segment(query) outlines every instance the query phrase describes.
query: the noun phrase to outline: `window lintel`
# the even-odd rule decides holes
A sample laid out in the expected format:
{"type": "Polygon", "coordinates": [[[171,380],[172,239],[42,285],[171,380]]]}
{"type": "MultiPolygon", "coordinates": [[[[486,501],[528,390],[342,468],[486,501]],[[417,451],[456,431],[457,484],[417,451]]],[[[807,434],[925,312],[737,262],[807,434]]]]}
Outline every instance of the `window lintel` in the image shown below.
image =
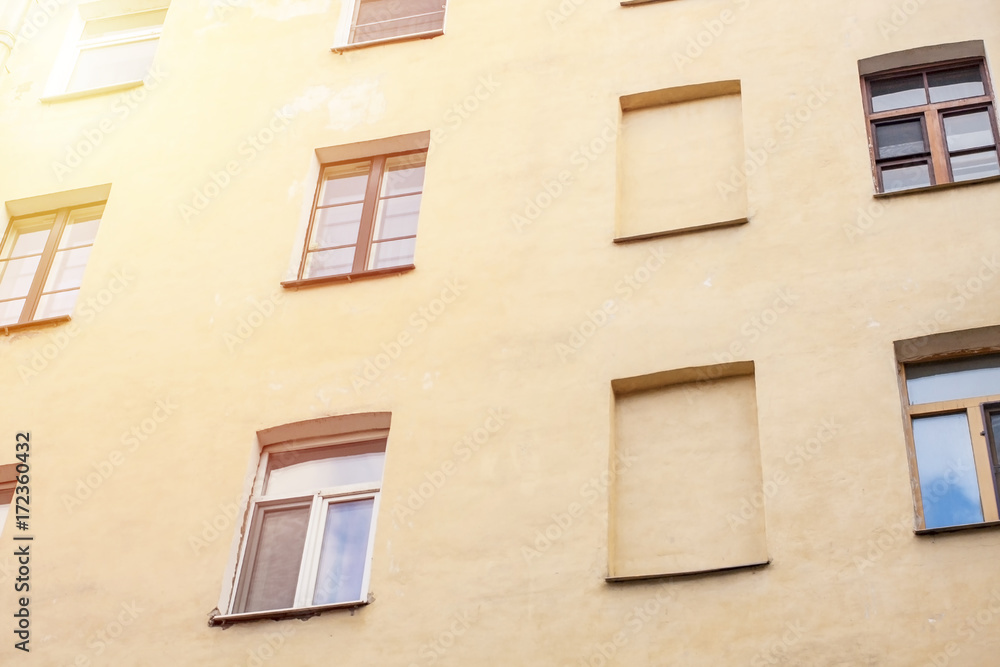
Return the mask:
{"type": "Polygon", "coordinates": [[[386,431],[390,428],[391,412],[369,412],[353,414],[323,417],[286,424],[257,431],[257,438],[262,447],[275,444],[326,437],[339,436],[368,431],[386,431]]]}
{"type": "Polygon", "coordinates": [[[1000,325],[980,328],[940,333],[897,341],[894,344],[897,361],[902,364],[981,355],[1000,352],[1000,325]]]}
{"type": "Polygon", "coordinates": [[[859,60],[858,65],[860,75],[866,77],[904,68],[942,64],[951,61],[966,59],[985,59],[986,55],[984,42],[980,40],[969,41],[920,47],[912,49],[880,55],[859,60]]]}
{"type": "Polygon", "coordinates": [[[387,155],[428,150],[430,143],[430,130],[390,137],[364,141],[343,145],[318,148],[314,150],[321,165],[352,161],[387,155]]]}

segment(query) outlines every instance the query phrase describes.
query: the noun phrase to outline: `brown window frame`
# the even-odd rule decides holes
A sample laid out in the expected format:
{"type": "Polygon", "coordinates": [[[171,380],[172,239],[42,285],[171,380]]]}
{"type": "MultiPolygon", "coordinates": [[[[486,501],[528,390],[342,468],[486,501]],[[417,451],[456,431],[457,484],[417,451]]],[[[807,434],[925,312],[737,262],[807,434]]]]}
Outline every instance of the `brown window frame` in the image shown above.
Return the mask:
{"type": "Polygon", "coordinates": [[[984,433],[986,437],[993,473],[997,504],[1000,508],[1000,438],[992,427],[992,416],[1000,416],[1000,402],[994,403],[984,403],[982,406],[982,415],[984,427],[984,433]]]}
{"type": "MultiPolygon", "coordinates": [[[[43,294],[44,286],[48,278],[57,251],[91,247],[93,243],[87,245],[61,249],[58,247],[67,223],[74,211],[89,208],[106,206],[107,201],[96,201],[56,209],[15,216],[10,219],[0,241],[0,249],[5,248],[17,224],[22,221],[49,216],[55,216],[42,252],[24,256],[29,257],[36,255],[40,257],[31,285],[25,297],[12,298],[4,301],[15,301],[24,298],[25,302],[17,322],[0,326],[0,330],[6,331],[19,329],[27,326],[70,321],[70,314],[36,320],[35,315],[43,294]]],[[[73,287],[51,293],[77,290],[81,288],[73,287]]],[[[5,262],[10,260],[4,259],[0,262],[5,262]]]]}
{"type": "Polygon", "coordinates": [[[447,0],[440,0],[441,4],[440,11],[411,15],[394,16],[387,12],[385,18],[359,26],[358,20],[364,0],[354,0],[346,47],[357,47],[391,42],[395,41],[435,37],[443,34],[447,11],[447,0]],[[437,14],[441,15],[440,27],[415,32],[368,39],[358,39],[359,28],[424,16],[431,16],[437,14]]]}
{"type": "MultiPolygon", "coordinates": [[[[14,493],[17,485],[16,478],[16,464],[0,465],[0,507],[4,506],[8,507],[7,515],[6,519],[9,520],[11,514],[15,514],[11,510],[14,503],[14,493]]],[[[0,522],[0,537],[5,527],[6,520],[0,522]]]]}
{"type": "MultiPolygon", "coordinates": [[[[866,121],[874,180],[879,194],[892,194],[957,183],[973,183],[984,179],[973,179],[966,181],[955,181],[950,159],[953,154],[973,153],[988,150],[986,146],[960,151],[949,151],[944,128],[944,117],[984,110],[988,111],[994,138],[993,148],[1000,153],[1000,132],[995,111],[994,91],[985,59],[977,56],[898,68],[871,73],[862,77],[866,121]],[[873,111],[872,83],[901,76],[922,74],[927,104],[878,112],[873,111]],[[896,122],[920,119],[927,149],[925,153],[900,157],[879,158],[875,127],[896,122]],[[985,95],[936,103],[930,102],[928,74],[978,65],[985,95]],[[931,185],[890,191],[884,189],[883,170],[887,167],[899,167],[928,163],[931,185]]],[[[998,176],[990,176],[985,179],[994,179],[998,176]]]]}
{"type": "MultiPolygon", "coordinates": [[[[368,141],[336,147],[317,149],[316,153],[319,161],[319,171],[302,249],[295,278],[281,283],[282,287],[293,288],[339,282],[350,282],[359,279],[401,274],[415,269],[415,263],[374,269],[367,268],[372,248],[376,242],[373,238],[377,213],[385,172],[386,162],[392,158],[413,155],[424,155],[425,169],[429,154],[430,131],[425,131],[391,138],[368,141]],[[308,255],[312,252],[327,251],[349,246],[309,249],[315,229],[317,214],[322,208],[319,202],[324,183],[324,174],[328,168],[365,161],[371,162],[362,208],[361,218],[351,272],[347,273],[307,278],[305,274],[308,255]]],[[[416,239],[419,234],[414,234],[380,241],[392,240],[416,239]]],[[[425,191],[423,182],[420,191],[421,197],[425,191]]]]}

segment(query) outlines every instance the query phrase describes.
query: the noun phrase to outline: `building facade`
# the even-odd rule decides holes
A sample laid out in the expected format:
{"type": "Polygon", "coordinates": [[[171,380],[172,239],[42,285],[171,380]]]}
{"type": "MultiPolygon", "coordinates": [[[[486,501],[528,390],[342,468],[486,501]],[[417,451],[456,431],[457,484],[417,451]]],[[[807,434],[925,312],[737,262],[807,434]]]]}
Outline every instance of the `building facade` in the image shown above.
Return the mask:
{"type": "Polygon", "coordinates": [[[101,665],[658,665],[973,666],[995,665],[1000,647],[1000,224],[1000,165],[994,88],[1000,68],[1000,6],[988,0],[848,0],[837,3],[764,0],[90,0],[7,0],[0,8],[0,227],[0,506],[7,513],[0,542],[0,663],[59,667],[101,665]]]}

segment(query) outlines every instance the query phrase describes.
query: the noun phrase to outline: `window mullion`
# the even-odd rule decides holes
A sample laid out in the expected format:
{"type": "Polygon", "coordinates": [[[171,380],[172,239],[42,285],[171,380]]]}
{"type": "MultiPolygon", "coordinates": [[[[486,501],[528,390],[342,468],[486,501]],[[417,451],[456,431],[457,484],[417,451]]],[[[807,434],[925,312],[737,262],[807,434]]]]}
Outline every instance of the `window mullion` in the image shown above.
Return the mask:
{"type": "Polygon", "coordinates": [[[132,33],[119,35],[114,37],[101,36],[78,41],[77,46],[79,51],[116,46],[154,39],[159,39],[162,33],[161,29],[149,29],[141,32],[137,31],[132,33]]]}
{"type": "Polygon", "coordinates": [[[984,520],[986,523],[1000,521],[1000,513],[996,501],[996,492],[994,486],[993,462],[990,460],[983,416],[983,411],[979,409],[969,409],[967,413],[970,433],[972,440],[977,479],[979,486],[984,520]]]}
{"type": "Polygon", "coordinates": [[[381,187],[382,176],[384,172],[386,160],[384,155],[373,159],[365,196],[365,202],[363,208],[359,230],[358,243],[355,254],[352,273],[362,273],[367,267],[367,261],[371,246],[375,215],[377,210],[378,198],[381,187]]]}
{"type": "Polygon", "coordinates": [[[57,214],[44,248],[37,268],[26,298],[19,323],[29,322],[33,320],[49,270],[52,264],[59,240],[64,229],[70,212],[69,208],[60,210],[57,214]]]}
{"type": "Polygon", "coordinates": [[[931,154],[932,169],[934,178],[934,184],[951,182],[950,161],[948,157],[948,151],[946,138],[944,134],[941,113],[935,110],[929,110],[925,115],[925,124],[928,137],[928,144],[931,154]]]}
{"type": "Polygon", "coordinates": [[[318,493],[313,496],[311,505],[309,526],[303,548],[303,553],[296,593],[294,607],[305,607],[311,605],[315,589],[319,557],[319,549],[322,547],[325,499],[318,493]]]}
{"type": "Polygon", "coordinates": [[[930,403],[923,403],[907,406],[907,410],[910,415],[914,417],[923,416],[935,416],[962,412],[979,406],[984,397],[979,397],[970,399],[960,399],[941,401],[930,403]]]}

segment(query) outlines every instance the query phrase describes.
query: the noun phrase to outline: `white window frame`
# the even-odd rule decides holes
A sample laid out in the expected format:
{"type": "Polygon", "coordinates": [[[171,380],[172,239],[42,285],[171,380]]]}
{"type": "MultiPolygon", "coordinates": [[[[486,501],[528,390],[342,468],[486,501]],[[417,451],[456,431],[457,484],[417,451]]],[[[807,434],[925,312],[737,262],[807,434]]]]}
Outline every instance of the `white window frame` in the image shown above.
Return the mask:
{"type": "Polygon", "coordinates": [[[87,50],[160,39],[162,32],[162,24],[155,26],[114,33],[114,37],[95,37],[88,39],[82,39],[87,22],[97,20],[162,11],[167,7],[161,7],[141,11],[92,17],[85,19],[78,13],[74,15],[67,34],[68,38],[60,52],[45,90],[45,98],[86,95],[98,92],[114,91],[143,85],[144,79],[124,81],[95,88],[68,91],[73,72],[82,53],[87,50]]]}
{"type": "Polygon", "coordinates": [[[442,27],[434,30],[360,42],[350,42],[351,33],[360,9],[361,0],[353,0],[344,3],[335,38],[335,44],[332,50],[339,51],[395,42],[427,38],[443,35],[446,31],[449,11],[452,0],[442,0],[445,6],[442,27]]]}
{"type": "Polygon", "coordinates": [[[263,490],[271,454],[321,448],[379,443],[383,452],[387,445],[388,430],[380,429],[376,431],[358,432],[337,436],[267,445],[261,452],[248,505],[247,516],[226,614],[214,617],[213,624],[253,618],[290,616],[322,610],[346,607],[356,607],[370,603],[370,581],[376,529],[381,496],[382,479],[376,484],[366,483],[328,487],[317,491],[277,495],[264,495],[263,490]],[[246,612],[236,610],[246,603],[246,586],[242,585],[243,571],[249,556],[259,543],[259,537],[253,534],[258,516],[261,512],[272,508],[302,506],[310,507],[309,520],[293,605],[287,608],[246,612]],[[374,499],[365,556],[365,566],[359,599],[322,605],[312,605],[318,573],[327,508],[331,504],[362,500],[374,499]]]}

